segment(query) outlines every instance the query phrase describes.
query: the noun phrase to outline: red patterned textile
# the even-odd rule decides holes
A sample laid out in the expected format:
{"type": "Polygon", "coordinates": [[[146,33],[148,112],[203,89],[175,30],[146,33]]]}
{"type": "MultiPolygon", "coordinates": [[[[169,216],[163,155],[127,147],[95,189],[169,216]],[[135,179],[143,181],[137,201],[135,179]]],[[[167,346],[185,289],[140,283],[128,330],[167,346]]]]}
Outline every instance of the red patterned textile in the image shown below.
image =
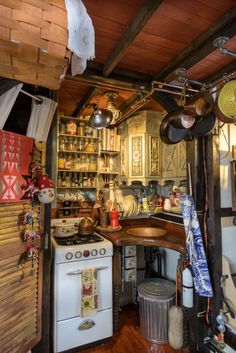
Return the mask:
{"type": "Polygon", "coordinates": [[[29,167],[32,160],[34,141],[33,139],[25,136],[1,130],[0,131],[0,202],[17,202],[21,200],[22,194],[21,186],[26,184],[26,179],[22,177],[29,174],[29,167]]]}

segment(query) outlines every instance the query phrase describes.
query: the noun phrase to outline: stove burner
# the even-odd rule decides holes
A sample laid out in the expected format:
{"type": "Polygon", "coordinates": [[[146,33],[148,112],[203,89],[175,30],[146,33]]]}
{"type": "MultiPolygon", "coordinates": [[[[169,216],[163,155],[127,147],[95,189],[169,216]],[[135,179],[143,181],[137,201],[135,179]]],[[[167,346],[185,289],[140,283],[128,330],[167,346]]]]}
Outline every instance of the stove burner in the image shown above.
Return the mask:
{"type": "Polygon", "coordinates": [[[95,233],[85,236],[79,234],[64,238],[55,238],[56,241],[58,245],[64,246],[73,245],[78,245],[90,243],[95,243],[103,241],[104,239],[97,234],[95,233]]]}

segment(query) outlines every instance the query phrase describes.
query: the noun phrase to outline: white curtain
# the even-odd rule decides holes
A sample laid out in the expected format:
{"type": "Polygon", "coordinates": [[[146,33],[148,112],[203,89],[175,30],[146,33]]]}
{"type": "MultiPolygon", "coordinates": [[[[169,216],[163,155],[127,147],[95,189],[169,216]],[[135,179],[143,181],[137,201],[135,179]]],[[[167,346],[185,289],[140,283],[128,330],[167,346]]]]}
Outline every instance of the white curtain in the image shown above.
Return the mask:
{"type": "Polygon", "coordinates": [[[21,83],[13,87],[9,90],[0,96],[0,129],[4,129],[3,128],[11,110],[21,89],[23,85],[23,83],[21,83]]]}
{"type": "Polygon", "coordinates": [[[38,101],[33,100],[32,105],[32,107],[30,119],[28,124],[27,133],[26,135],[35,139],[39,141],[44,141],[46,142],[51,124],[57,105],[57,102],[53,101],[53,100],[43,96],[38,96],[37,94],[37,97],[42,99],[42,103],[39,104],[38,101]]]}

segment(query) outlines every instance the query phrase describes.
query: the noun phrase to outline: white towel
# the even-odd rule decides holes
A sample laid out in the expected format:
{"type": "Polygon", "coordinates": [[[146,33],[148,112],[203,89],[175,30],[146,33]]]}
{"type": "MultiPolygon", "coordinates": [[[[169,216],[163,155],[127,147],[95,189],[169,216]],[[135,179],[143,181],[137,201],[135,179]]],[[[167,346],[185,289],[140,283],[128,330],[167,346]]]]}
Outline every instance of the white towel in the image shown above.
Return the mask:
{"type": "Polygon", "coordinates": [[[80,74],[84,72],[88,60],[94,59],[95,55],[95,36],[94,29],[91,18],[90,18],[82,1],[80,0],[65,0],[68,18],[68,29],[69,33],[68,40],[68,48],[73,52],[71,70],[73,75],[80,74]]]}
{"type": "Polygon", "coordinates": [[[38,101],[32,100],[32,107],[30,119],[28,124],[27,133],[26,135],[35,139],[39,141],[46,141],[47,139],[52,120],[58,103],[53,100],[43,96],[37,96],[37,97],[42,99],[42,103],[38,105],[38,101]]]}

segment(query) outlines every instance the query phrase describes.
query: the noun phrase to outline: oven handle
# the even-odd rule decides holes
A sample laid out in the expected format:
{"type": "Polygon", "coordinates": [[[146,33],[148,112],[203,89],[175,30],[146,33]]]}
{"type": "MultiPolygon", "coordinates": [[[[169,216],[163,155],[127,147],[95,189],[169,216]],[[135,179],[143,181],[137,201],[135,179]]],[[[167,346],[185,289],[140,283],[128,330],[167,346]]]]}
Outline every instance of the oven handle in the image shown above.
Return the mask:
{"type": "Polygon", "coordinates": [[[87,330],[95,326],[95,322],[93,320],[89,319],[88,319],[84,321],[83,321],[78,328],[78,330],[87,330]]]}
{"type": "MultiPolygon", "coordinates": [[[[78,270],[71,272],[67,273],[67,275],[81,275],[83,272],[83,270],[78,270]]],[[[106,266],[102,267],[94,268],[98,271],[103,270],[109,268],[106,266]]]]}

